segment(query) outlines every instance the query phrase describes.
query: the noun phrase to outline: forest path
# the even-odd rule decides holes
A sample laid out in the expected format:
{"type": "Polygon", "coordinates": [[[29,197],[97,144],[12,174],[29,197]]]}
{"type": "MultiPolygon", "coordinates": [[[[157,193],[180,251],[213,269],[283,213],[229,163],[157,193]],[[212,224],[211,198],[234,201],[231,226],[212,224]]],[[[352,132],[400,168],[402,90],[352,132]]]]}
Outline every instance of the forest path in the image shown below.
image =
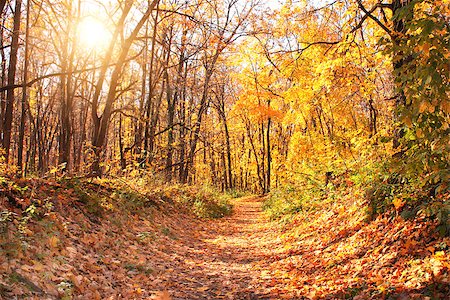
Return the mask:
{"type": "MultiPolygon", "coordinates": [[[[197,223],[195,230],[183,230],[178,234],[174,245],[169,253],[171,262],[165,271],[160,273],[158,282],[169,294],[174,299],[266,299],[283,298],[280,291],[270,286],[273,282],[267,269],[272,257],[276,257],[282,250],[279,227],[268,220],[261,210],[261,204],[264,198],[253,196],[234,199],[234,211],[231,216],[221,219],[197,223]]],[[[288,295],[284,296],[291,299],[288,295]]]]}

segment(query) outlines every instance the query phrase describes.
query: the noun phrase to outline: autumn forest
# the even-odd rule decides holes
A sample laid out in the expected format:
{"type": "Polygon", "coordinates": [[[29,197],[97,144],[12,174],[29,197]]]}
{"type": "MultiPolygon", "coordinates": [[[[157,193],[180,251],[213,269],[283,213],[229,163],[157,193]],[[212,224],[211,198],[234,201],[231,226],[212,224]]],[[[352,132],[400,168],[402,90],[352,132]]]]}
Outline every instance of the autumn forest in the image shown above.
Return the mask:
{"type": "Polygon", "coordinates": [[[450,126],[450,0],[249,0],[0,0],[0,299],[436,299],[450,298],[450,126]]]}

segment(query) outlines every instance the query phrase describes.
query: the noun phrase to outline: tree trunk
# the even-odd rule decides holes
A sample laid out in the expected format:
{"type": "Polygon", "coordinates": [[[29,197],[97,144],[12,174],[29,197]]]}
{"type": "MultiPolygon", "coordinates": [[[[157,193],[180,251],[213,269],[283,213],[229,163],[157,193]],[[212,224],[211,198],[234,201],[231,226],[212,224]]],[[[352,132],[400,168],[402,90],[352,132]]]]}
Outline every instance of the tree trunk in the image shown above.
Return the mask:
{"type": "MultiPolygon", "coordinates": [[[[220,155],[223,171],[222,169],[223,175],[222,173],[223,178],[222,183],[222,192],[230,189],[229,184],[226,160],[225,157],[225,150],[224,152],[222,148],[222,152],[221,150],[220,155]]],[[[217,176],[213,174],[214,177],[218,177],[217,176]]]]}
{"type": "Polygon", "coordinates": [[[29,31],[30,9],[30,2],[27,2],[26,16],[25,44],[24,66],[23,75],[22,97],[21,100],[21,113],[19,133],[18,150],[18,158],[17,162],[18,170],[18,176],[23,176],[23,155],[24,143],[25,127],[27,108],[27,88],[26,83],[28,80],[28,74],[29,52],[29,31]]]}
{"type": "MultiPolygon", "coordinates": [[[[271,154],[271,150],[270,135],[271,123],[271,119],[269,116],[267,123],[266,139],[267,149],[267,165],[266,180],[266,184],[265,193],[266,193],[270,192],[271,184],[271,159],[272,161],[271,154]]],[[[269,104],[270,106],[270,101],[269,104]]]]}
{"type": "Polygon", "coordinates": [[[3,10],[5,6],[6,2],[6,0],[0,0],[0,15],[3,15],[3,10]]]}
{"type": "Polygon", "coordinates": [[[175,113],[175,109],[177,93],[176,90],[172,98],[172,88],[169,79],[169,63],[171,51],[172,35],[172,30],[167,39],[167,55],[165,63],[164,78],[166,85],[167,116],[167,126],[168,130],[167,133],[167,151],[165,165],[166,163],[165,170],[166,179],[169,183],[172,179],[173,159],[173,149],[174,137],[173,130],[175,113]]]}
{"type": "MultiPolygon", "coordinates": [[[[186,101],[187,103],[186,94],[186,80],[184,80],[181,98],[181,101],[179,109],[179,120],[181,123],[179,135],[180,145],[179,161],[178,180],[182,183],[184,174],[186,154],[186,130],[185,126],[186,120],[186,101]]],[[[186,62],[183,79],[187,79],[188,66],[186,62]]]]}
{"type": "Polygon", "coordinates": [[[232,170],[231,148],[230,141],[230,136],[227,121],[225,117],[224,122],[225,137],[226,147],[226,155],[227,161],[226,166],[223,166],[227,169],[228,175],[228,187],[229,189],[233,189],[234,187],[233,183],[232,170]]]}
{"type": "MultiPolygon", "coordinates": [[[[175,110],[178,102],[180,91],[180,87],[183,78],[185,43],[187,32],[186,28],[182,34],[181,41],[181,45],[179,61],[177,72],[177,79],[175,85],[175,90],[173,96],[174,97],[170,97],[170,90],[168,84],[167,93],[168,93],[167,98],[168,103],[167,127],[169,128],[168,135],[167,149],[166,166],[166,178],[169,182],[172,180],[173,172],[173,166],[174,138],[174,130],[173,128],[174,124],[175,110]]],[[[170,51],[170,45],[169,47],[169,53],[170,51]]]]}
{"type": "MultiPolygon", "coordinates": [[[[17,64],[17,57],[19,44],[21,13],[22,0],[16,0],[14,19],[13,31],[12,36],[11,49],[8,73],[8,86],[12,87],[15,83],[15,79],[17,64]]],[[[2,146],[4,151],[5,159],[5,163],[8,164],[9,160],[9,155],[11,143],[12,123],[13,118],[14,100],[14,88],[9,88],[7,91],[6,103],[5,112],[2,129],[3,129],[2,146]]]]}
{"type": "MultiPolygon", "coordinates": [[[[6,66],[7,59],[5,51],[6,47],[5,47],[3,38],[0,38],[0,44],[1,74],[1,78],[0,85],[2,86],[6,86],[7,84],[7,64],[6,66]]],[[[3,133],[3,122],[5,113],[6,101],[6,91],[1,91],[0,94],[0,133],[3,133]]],[[[6,19],[4,19],[0,24],[0,36],[3,37],[5,28],[6,19]]],[[[0,135],[0,144],[2,141],[2,139],[0,135]]]]}
{"type": "Polygon", "coordinates": [[[126,169],[126,160],[124,150],[123,140],[122,131],[122,115],[120,115],[119,118],[119,129],[118,127],[119,135],[119,143],[120,159],[121,169],[124,170],[126,169]]]}
{"type": "MultiPolygon", "coordinates": [[[[145,112],[144,108],[146,96],[147,74],[147,64],[148,58],[147,60],[148,50],[148,42],[149,41],[145,40],[143,57],[142,66],[142,76],[141,95],[139,101],[139,116],[135,122],[135,134],[134,149],[133,153],[134,158],[139,165],[142,163],[141,152],[142,152],[142,148],[143,134],[145,118],[145,112]]],[[[148,34],[148,23],[147,23],[145,35],[146,37],[148,34]]]]}
{"type": "MultiPolygon", "coordinates": [[[[398,121],[399,118],[398,113],[401,108],[405,107],[406,103],[406,99],[401,82],[401,70],[408,58],[404,56],[403,52],[397,52],[399,53],[394,53],[393,66],[394,73],[396,77],[395,80],[397,91],[396,99],[395,102],[397,110],[394,116],[394,121],[398,121]]],[[[394,47],[399,45],[406,36],[407,32],[407,28],[405,27],[405,23],[413,18],[411,10],[411,14],[406,14],[404,18],[395,17],[393,21],[393,31],[392,40],[394,47]]],[[[392,0],[392,15],[397,17],[398,11],[406,7],[410,2],[410,0],[406,1],[402,0],[392,0]]],[[[393,147],[397,149],[400,145],[400,140],[404,134],[403,130],[400,128],[396,128],[394,131],[393,143],[393,147]]]]}
{"type": "MultiPolygon", "coordinates": [[[[152,160],[153,151],[154,147],[154,135],[156,131],[156,126],[158,122],[159,114],[159,108],[161,103],[162,97],[159,97],[156,103],[153,98],[155,95],[154,89],[155,91],[156,81],[153,75],[154,71],[155,51],[157,39],[157,29],[159,14],[159,10],[157,6],[156,16],[154,20],[153,33],[151,43],[151,47],[150,64],[148,74],[149,78],[148,83],[148,91],[147,102],[145,110],[145,121],[146,119],[144,134],[144,148],[145,156],[141,160],[143,165],[146,163],[150,164],[152,160]]],[[[162,90],[165,88],[163,86],[162,90]]]]}
{"type": "Polygon", "coordinates": [[[101,176],[100,161],[105,144],[107,132],[110,120],[111,113],[116,99],[117,89],[119,83],[119,79],[122,74],[122,69],[127,57],[130,48],[140,30],[150,15],[158,1],[159,0],[153,0],[142,17],[140,19],[129,36],[124,42],[123,46],[120,50],[120,54],[112,73],[108,91],[103,112],[100,117],[97,114],[99,97],[101,92],[106,71],[110,63],[114,49],[114,38],[117,38],[119,34],[119,28],[121,28],[131,8],[133,2],[128,2],[123,14],[122,15],[120,24],[114,35],[110,48],[103,62],[102,71],[102,75],[99,80],[94,97],[93,106],[93,119],[94,127],[92,140],[92,144],[95,156],[92,171],[92,175],[97,176],[101,176]]]}
{"type": "Polygon", "coordinates": [[[75,52],[76,36],[72,42],[72,47],[70,47],[71,40],[70,37],[73,25],[72,18],[69,17],[73,12],[72,3],[68,4],[67,11],[69,18],[67,28],[67,34],[62,53],[62,72],[64,73],[61,77],[61,95],[62,93],[60,108],[60,125],[59,148],[60,151],[58,163],[61,165],[63,170],[70,170],[70,164],[72,133],[72,127],[71,116],[73,109],[73,93],[74,95],[73,86],[75,85],[73,81],[73,63],[75,52]],[[69,55],[69,50],[71,51],[69,55]]]}
{"type": "Polygon", "coordinates": [[[185,166],[184,173],[182,179],[182,183],[186,183],[188,178],[189,172],[193,164],[196,150],[198,141],[200,136],[200,132],[202,121],[203,116],[209,104],[209,85],[211,78],[213,74],[213,69],[218,57],[218,54],[216,54],[209,68],[206,68],[205,77],[205,81],[203,85],[203,90],[199,109],[197,115],[197,119],[195,123],[193,132],[191,135],[190,148],[185,166]]]}

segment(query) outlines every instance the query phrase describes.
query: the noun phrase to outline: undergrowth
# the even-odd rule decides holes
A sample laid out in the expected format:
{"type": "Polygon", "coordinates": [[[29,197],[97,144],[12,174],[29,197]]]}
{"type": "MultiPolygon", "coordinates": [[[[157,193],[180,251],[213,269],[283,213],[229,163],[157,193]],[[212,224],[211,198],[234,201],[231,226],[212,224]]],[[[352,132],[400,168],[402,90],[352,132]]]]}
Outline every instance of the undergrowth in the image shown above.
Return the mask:
{"type": "Polygon", "coordinates": [[[301,212],[306,212],[314,208],[314,204],[322,200],[325,194],[323,190],[317,187],[311,186],[311,187],[299,189],[295,187],[280,188],[272,192],[265,202],[263,204],[263,208],[268,214],[272,220],[277,219],[289,220],[294,215],[301,212]]]}
{"type": "Polygon", "coordinates": [[[298,213],[304,214],[319,209],[327,210],[329,206],[336,202],[341,202],[350,196],[360,201],[360,209],[365,210],[366,221],[371,221],[380,215],[385,214],[391,217],[400,216],[404,219],[425,218],[438,222],[437,229],[441,235],[446,236],[450,235],[450,220],[449,216],[450,210],[448,183],[440,180],[434,184],[427,183],[423,178],[410,176],[397,172],[392,168],[388,168],[387,162],[363,166],[356,171],[351,172],[347,171],[333,176],[329,183],[325,185],[325,180],[313,180],[303,179],[299,185],[275,189],[263,204],[263,208],[271,219],[278,219],[283,222],[288,222],[298,213]]]}
{"type": "Polygon", "coordinates": [[[183,187],[183,193],[181,193],[180,201],[189,207],[192,212],[199,217],[204,218],[220,218],[231,214],[232,210],[232,206],[229,200],[235,195],[226,193],[222,193],[215,189],[206,185],[201,187],[183,187]]]}
{"type": "Polygon", "coordinates": [[[57,211],[62,211],[69,206],[80,210],[87,218],[96,223],[116,212],[125,215],[139,215],[147,217],[150,211],[146,208],[163,209],[167,212],[172,211],[171,207],[181,211],[190,212],[201,218],[219,218],[230,214],[233,209],[229,201],[236,193],[222,193],[208,186],[199,187],[173,184],[171,185],[149,184],[145,178],[132,179],[128,178],[101,179],[70,178],[57,180],[27,179],[15,179],[4,177],[0,179],[0,195],[2,200],[0,207],[0,233],[2,237],[2,247],[14,244],[16,246],[21,243],[21,238],[26,237],[29,232],[28,225],[31,221],[35,223],[45,219],[51,222],[57,211]],[[9,232],[17,232],[21,235],[13,238],[9,236],[9,232]]]}
{"type": "Polygon", "coordinates": [[[232,207],[229,201],[233,197],[237,196],[236,192],[223,193],[214,188],[207,186],[190,186],[177,184],[155,185],[150,184],[144,179],[132,180],[124,178],[118,178],[114,179],[97,179],[91,182],[83,181],[72,179],[67,180],[68,186],[73,188],[79,197],[80,201],[85,204],[90,212],[98,215],[102,214],[105,210],[113,210],[118,209],[130,211],[134,213],[140,213],[143,207],[153,206],[158,207],[165,204],[180,205],[193,213],[197,216],[203,218],[220,218],[228,215],[232,212],[232,207]]]}
{"type": "Polygon", "coordinates": [[[295,215],[300,213],[305,214],[325,207],[337,201],[341,200],[349,194],[350,190],[354,193],[359,195],[363,194],[358,189],[363,185],[360,176],[351,174],[347,171],[339,175],[333,175],[326,183],[325,174],[322,179],[319,175],[304,178],[296,185],[292,185],[276,189],[271,192],[269,196],[263,204],[263,208],[272,220],[279,219],[283,222],[289,222],[295,215]]]}
{"type": "Polygon", "coordinates": [[[368,216],[370,220],[378,215],[385,213],[398,214],[405,219],[410,219],[418,217],[424,217],[432,220],[436,220],[439,224],[437,228],[440,234],[446,236],[450,235],[450,221],[449,217],[450,209],[450,194],[446,183],[438,182],[434,184],[427,183],[423,178],[410,176],[393,171],[381,172],[366,191],[366,197],[368,201],[368,216]]]}

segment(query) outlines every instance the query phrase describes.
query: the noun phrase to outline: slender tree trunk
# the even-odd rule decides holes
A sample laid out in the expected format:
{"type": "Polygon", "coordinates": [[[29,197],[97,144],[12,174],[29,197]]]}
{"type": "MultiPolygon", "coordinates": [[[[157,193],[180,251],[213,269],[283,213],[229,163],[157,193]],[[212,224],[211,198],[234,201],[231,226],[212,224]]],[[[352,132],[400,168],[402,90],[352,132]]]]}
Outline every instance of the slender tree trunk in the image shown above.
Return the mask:
{"type": "MultiPolygon", "coordinates": [[[[177,72],[177,79],[175,85],[175,90],[172,98],[171,96],[171,92],[169,83],[167,86],[167,106],[168,113],[167,117],[168,135],[167,149],[166,166],[166,178],[169,182],[172,180],[173,172],[173,166],[174,138],[174,128],[173,130],[174,123],[175,111],[178,101],[180,91],[180,87],[183,76],[184,59],[185,45],[187,30],[183,30],[181,41],[181,45],[179,61],[177,72]]],[[[169,47],[169,54],[170,52],[170,45],[169,47]]]]}
{"type": "MultiPolygon", "coordinates": [[[[270,138],[271,122],[272,122],[271,118],[268,118],[267,125],[266,137],[267,151],[267,165],[266,180],[266,184],[265,193],[266,193],[270,192],[271,184],[271,159],[272,161],[271,152],[271,145],[270,138]]],[[[269,105],[270,107],[270,103],[269,101],[269,105]]]]}
{"type": "MultiPolygon", "coordinates": [[[[154,134],[158,118],[155,115],[155,107],[160,105],[156,103],[153,98],[155,95],[155,82],[153,74],[154,72],[155,52],[157,39],[157,34],[159,15],[159,2],[157,5],[156,15],[154,19],[153,32],[151,42],[151,48],[149,68],[148,75],[149,76],[148,83],[148,93],[146,106],[145,111],[145,117],[144,142],[144,147],[145,157],[141,158],[142,163],[151,163],[152,156],[153,152],[154,134]]],[[[160,113],[157,110],[156,113],[160,113]]]]}
{"type": "Polygon", "coordinates": [[[124,150],[123,138],[122,133],[122,115],[120,115],[119,118],[119,129],[118,127],[119,135],[119,145],[120,157],[121,169],[124,170],[126,169],[126,160],[124,150]]]}
{"type": "MultiPolygon", "coordinates": [[[[79,131],[78,142],[75,149],[74,150],[74,166],[75,172],[79,172],[81,167],[83,147],[85,144],[87,137],[86,129],[88,120],[88,105],[84,102],[83,101],[80,105],[79,121],[78,121],[80,128],[79,126],[79,131]]],[[[82,91],[86,94],[87,87],[85,82],[83,85],[82,91]]]]}
{"type": "Polygon", "coordinates": [[[0,16],[4,15],[3,14],[3,10],[5,6],[6,2],[6,0],[0,0],[0,16]]]}
{"type": "Polygon", "coordinates": [[[263,122],[260,127],[259,136],[261,144],[260,152],[261,154],[261,169],[260,173],[262,177],[262,193],[266,193],[267,187],[267,183],[266,162],[266,143],[265,138],[266,140],[265,131],[265,127],[263,122]]]}
{"type": "Polygon", "coordinates": [[[216,55],[211,63],[210,68],[206,68],[205,81],[203,85],[203,89],[202,96],[199,109],[197,115],[197,119],[195,123],[193,132],[191,136],[190,149],[185,167],[183,176],[182,183],[186,183],[188,178],[190,168],[193,166],[194,159],[198,141],[200,136],[200,132],[202,121],[203,116],[209,104],[209,85],[211,78],[213,74],[213,67],[217,61],[218,55],[216,55]]]}
{"type": "MultiPolygon", "coordinates": [[[[220,157],[223,170],[221,171],[223,172],[222,177],[223,177],[222,184],[222,191],[228,190],[230,189],[228,177],[227,167],[225,156],[225,151],[222,150],[220,153],[220,157]]],[[[215,177],[217,177],[216,175],[215,177]]]]}
{"type": "Polygon", "coordinates": [[[369,103],[369,121],[370,137],[377,134],[377,118],[378,112],[376,108],[374,107],[372,98],[371,100],[370,98],[368,105],[369,103]]]}
{"type": "Polygon", "coordinates": [[[34,120],[30,121],[31,125],[32,123],[32,129],[30,129],[30,141],[29,152],[30,150],[29,157],[29,165],[28,172],[35,172],[36,170],[36,164],[37,144],[37,131],[36,124],[34,120]]]}
{"type": "Polygon", "coordinates": [[[222,122],[224,131],[225,144],[226,156],[226,160],[223,165],[224,167],[227,180],[225,185],[227,189],[233,189],[232,163],[231,156],[230,134],[229,132],[227,116],[225,110],[225,84],[221,84],[220,89],[220,94],[216,97],[217,103],[218,114],[222,122]]]}
{"type": "Polygon", "coordinates": [[[232,168],[231,149],[230,140],[230,136],[227,121],[225,117],[224,122],[225,137],[226,147],[226,155],[227,159],[226,166],[223,166],[227,169],[228,175],[228,187],[229,189],[233,189],[234,187],[233,183],[232,168]]]}
{"type": "Polygon", "coordinates": [[[23,155],[24,143],[25,127],[27,108],[27,88],[26,83],[28,79],[29,49],[29,31],[30,9],[30,2],[27,1],[26,17],[25,42],[25,54],[24,59],[23,82],[22,90],[21,107],[21,113],[19,133],[18,150],[18,158],[17,162],[18,170],[18,176],[23,176],[23,155]]]}
{"type": "MultiPolygon", "coordinates": [[[[0,44],[1,66],[1,83],[0,81],[1,86],[6,86],[7,84],[7,64],[6,66],[7,59],[5,51],[6,47],[5,47],[3,38],[0,38],[0,44]]],[[[6,91],[2,91],[1,93],[0,91],[0,133],[3,133],[3,123],[5,113],[6,105],[6,91]]],[[[0,24],[0,36],[3,37],[5,28],[6,19],[4,19],[0,24]]],[[[0,135],[0,143],[2,143],[2,139],[0,135]]]]}
{"type": "MultiPolygon", "coordinates": [[[[61,117],[60,125],[59,148],[60,150],[58,163],[63,166],[63,170],[70,170],[71,146],[73,134],[73,128],[72,119],[74,90],[73,90],[75,85],[73,77],[73,63],[75,54],[76,38],[75,34],[71,43],[71,38],[74,22],[70,16],[73,14],[73,9],[72,2],[70,2],[67,8],[68,17],[69,17],[67,28],[67,34],[62,53],[62,72],[66,74],[61,76],[61,95],[62,93],[60,108],[60,119],[61,117]]],[[[77,9],[77,20],[78,18],[79,9],[77,9]]]]}
{"type": "MultiPolygon", "coordinates": [[[[395,102],[397,110],[394,116],[394,121],[397,121],[399,119],[398,114],[401,108],[405,107],[406,103],[406,97],[404,93],[403,88],[401,85],[401,70],[406,62],[409,58],[405,56],[402,52],[396,52],[393,56],[393,68],[395,76],[396,76],[395,81],[397,89],[397,93],[395,102]]],[[[399,45],[406,36],[407,34],[407,29],[405,23],[411,20],[413,16],[411,10],[411,14],[406,14],[406,17],[402,18],[398,17],[394,17],[393,24],[393,29],[394,29],[392,41],[394,45],[394,47],[399,45]]],[[[392,12],[393,16],[398,16],[398,12],[409,4],[411,0],[393,0],[391,6],[392,4],[392,12]]],[[[400,145],[400,140],[404,133],[401,128],[397,128],[394,130],[393,145],[394,148],[398,148],[400,145]]]]}
{"type": "MultiPolygon", "coordinates": [[[[168,127],[167,136],[167,151],[165,165],[166,163],[165,171],[166,179],[169,183],[172,179],[173,161],[173,149],[174,137],[173,130],[175,113],[175,109],[177,93],[176,90],[172,98],[172,88],[169,79],[169,63],[171,51],[172,35],[172,30],[167,39],[167,55],[165,63],[164,78],[166,85],[167,116],[167,129],[168,127]]],[[[178,81],[174,84],[178,84],[178,81]]]]}
{"type": "MultiPolygon", "coordinates": [[[[102,153],[105,145],[107,132],[110,120],[111,113],[116,99],[117,89],[119,83],[119,79],[122,74],[122,70],[130,48],[133,42],[136,38],[141,28],[149,17],[155,6],[160,1],[156,0],[153,0],[147,9],[133,29],[128,38],[125,40],[110,79],[109,87],[103,111],[100,117],[97,114],[98,106],[98,102],[107,68],[108,68],[114,49],[114,40],[103,62],[103,76],[96,88],[93,104],[93,117],[94,129],[92,143],[95,155],[92,172],[95,175],[101,176],[100,162],[102,153]]],[[[126,17],[131,9],[132,3],[134,2],[126,2],[130,4],[126,8],[122,16],[119,28],[123,25],[126,17]]],[[[120,30],[116,30],[115,36],[117,39],[120,30]]]]}
{"type": "MultiPolygon", "coordinates": [[[[166,178],[169,183],[172,179],[173,150],[174,138],[174,130],[173,130],[175,111],[175,101],[172,97],[172,93],[170,84],[167,84],[166,88],[167,106],[168,104],[167,111],[167,124],[168,128],[167,135],[167,145],[166,168],[166,178]]],[[[168,74],[166,79],[168,82],[168,74]]]]}
{"type": "MultiPolygon", "coordinates": [[[[14,19],[13,31],[12,36],[11,49],[8,73],[8,86],[13,86],[15,83],[15,79],[17,64],[17,57],[19,46],[20,27],[21,15],[22,0],[16,0],[15,6],[14,19]]],[[[12,125],[14,104],[14,89],[10,87],[7,91],[6,103],[5,112],[2,129],[3,129],[2,145],[4,152],[6,165],[9,161],[9,158],[11,142],[12,125]]]]}
{"type": "Polygon", "coordinates": [[[183,182],[185,166],[186,152],[186,130],[185,126],[186,120],[186,105],[187,101],[186,96],[186,80],[187,76],[188,68],[187,62],[186,62],[184,74],[183,78],[184,78],[182,93],[181,101],[179,111],[179,120],[181,123],[179,135],[180,143],[179,163],[178,180],[181,182],[183,182]]]}
{"type": "MultiPolygon", "coordinates": [[[[135,127],[135,139],[134,158],[138,164],[142,163],[141,153],[142,151],[142,146],[143,134],[145,118],[145,112],[144,108],[146,96],[147,77],[148,73],[147,68],[148,43],[146,39],[145,41],[142,66],[142,76],[141,95],[139,103],[139,117],[136,122],[135,127]]],[[[146,26],[146,31],[145,36],[149,35],[148,34],[148,23],[146,26]]]]}

